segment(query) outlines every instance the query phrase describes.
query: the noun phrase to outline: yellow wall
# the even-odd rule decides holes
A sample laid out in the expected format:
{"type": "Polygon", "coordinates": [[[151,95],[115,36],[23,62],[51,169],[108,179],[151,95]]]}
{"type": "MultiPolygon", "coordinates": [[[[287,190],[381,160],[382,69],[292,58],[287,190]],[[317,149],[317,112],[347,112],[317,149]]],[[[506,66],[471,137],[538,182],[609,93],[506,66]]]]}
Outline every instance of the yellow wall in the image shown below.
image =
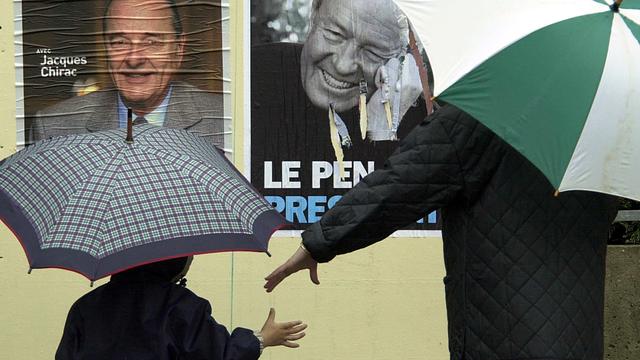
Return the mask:
{"type": "MultiPolygon", "coordinates": [[[[311,284],[306,273],[297,274],[288,279],[269,295],[262,290],[263,277],[288,257],[298,246],[299,238],[273,238],[270,245],[272,258],[255,253],[216,254],[197,256],[188,277],[190,289],[212,302],[215,317],[222,324],[258,328],[262,324],[271,305],[277,309],[276,320],[302,319],[309,324],[308,337],[302,340],[300,349],[271,348],[266,350],[262,359],[380,360],[448,359],[444,304],[442,248],[440,238],[391,238],[362,251],[338,258],[326,265],[320,265],[320,287],[311,284]]],[[[15,360],[51,360],[59,340],[68,307],[81,295],[91,290],[88,281],[76,274],[56,269],[35,270],[28,276],[26,258],[17,240],[7,228],[0,224],[0,358],[15,360]]],[[[13,13],[7,3],[0,17],[0,159],[15,151],[15,90],[14,86],[13,13]]],[[[239,1],[232,1],[232,16],[237,17],[239,1]]],[[[242,118],[241,106],[234,106],[236,120],[242,118]]],[[[232,59],[241,59],[242,55],[234,45],[232,59]]],[[[234,78],[241,75],[243,68],[233,69],[234,78]]],[[[231,27],[239,31],[238,22],[234,20],[231,27]]],[[[234,36],[234,41],[241,41],[242,36],[234,36]]],[[[234,141],[242,141],[237,135],[234,141]]]]}

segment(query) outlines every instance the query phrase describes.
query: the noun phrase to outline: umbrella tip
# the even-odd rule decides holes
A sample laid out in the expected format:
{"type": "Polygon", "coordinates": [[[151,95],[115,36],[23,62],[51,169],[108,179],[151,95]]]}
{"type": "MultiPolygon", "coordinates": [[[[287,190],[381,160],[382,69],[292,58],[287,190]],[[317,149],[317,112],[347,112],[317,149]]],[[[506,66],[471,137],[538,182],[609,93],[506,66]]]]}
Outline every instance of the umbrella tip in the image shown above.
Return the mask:
{"type": "Polygon", "coordinates": [[[555,190],[554,195],[554,197],[558,197],[559,195],[559,191],[557,190],[555,190]]]}
{"type": "Polygon", "coordinates": [[[90,281],[90,287],[92,288],[94,284],[94,281],[90,281]]]}
{"type": "Polygon", "coordinates": [[[269,251],[265,251],[265,252],[268,257],[272,257],[272,256],[269,251]]]}
{"type": "Polygon", "coordinates": [[[26,273],[31,274],[32,270],[33,270],[32,267],[29,267],[28,272],[26,273]]]}

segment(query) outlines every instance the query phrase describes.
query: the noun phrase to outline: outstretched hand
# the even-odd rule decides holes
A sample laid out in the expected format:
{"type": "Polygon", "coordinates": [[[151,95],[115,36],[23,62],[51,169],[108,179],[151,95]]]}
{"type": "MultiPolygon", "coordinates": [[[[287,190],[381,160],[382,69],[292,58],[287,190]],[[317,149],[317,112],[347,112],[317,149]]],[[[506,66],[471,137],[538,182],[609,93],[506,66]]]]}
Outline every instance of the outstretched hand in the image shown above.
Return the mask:
{"type": "Polygon", "coordinates": [[[275,346],[281,345],[286,347],[293,348],[299,347],[299,343],[293,342],[303,338],[306,334],[302,331],[307,328],[307,325],[302,323],[302,321],[293,321],[282,323],[275,323],[275,309],[271,307],[268,317],[263,326],[260,332],[263,339],[263,343],[264,347],[275,346]]]}
{"type": "Polygon", "coordinates": [[[317,262],[313,259],[309,253],[304,247],[300,246],[296,252],[283,264],[281,265],[265,278],[266,282],[264,286],[267,292],[271,292],[277,285],[287,277],[292,274],[303,269],[309,269],[311,281],[316,285],[320,284],[317,273],[317,262]]]}

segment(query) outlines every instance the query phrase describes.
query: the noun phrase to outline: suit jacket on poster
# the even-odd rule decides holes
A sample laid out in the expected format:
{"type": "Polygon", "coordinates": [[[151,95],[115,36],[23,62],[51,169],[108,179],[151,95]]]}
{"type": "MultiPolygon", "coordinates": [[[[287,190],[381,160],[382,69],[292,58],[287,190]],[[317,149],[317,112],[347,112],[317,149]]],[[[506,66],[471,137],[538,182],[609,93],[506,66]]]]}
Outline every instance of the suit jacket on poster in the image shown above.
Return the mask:
{"type": "MultiPolygon", "coordinates": [[[[118,114],[117,89],[107,89],[94,92],[84,96],[77,96],[49,107],[37,113],[31,130],[31,140],[36,141],[50,137],[85,133],[118,128],[119,123],[118,114]]],[[[174,82],[171,96],[164,124],[165,127],[185,129],[211,138],[217,146],[224,147],[224,116],[222,94],[213,94],[182,82],[174,82]]]]}

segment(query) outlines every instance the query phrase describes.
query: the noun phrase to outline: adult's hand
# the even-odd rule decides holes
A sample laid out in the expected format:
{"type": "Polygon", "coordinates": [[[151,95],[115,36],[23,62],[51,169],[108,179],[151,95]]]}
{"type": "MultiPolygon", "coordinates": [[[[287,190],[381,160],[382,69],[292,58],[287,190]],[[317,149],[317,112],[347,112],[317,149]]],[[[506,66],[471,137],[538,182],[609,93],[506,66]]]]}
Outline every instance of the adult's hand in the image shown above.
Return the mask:
{"type": "Polygon", "coordinates": [[[287,277],[292,274],[303,269],[309,269],[311,281],[317,285],[320,283],[318,279],[317,270],[317,263],[303,246],[300,246],[296,252],[283,264],[281,265],[265,278],[266,282],[264,286],[267,292],[271,292],[277,285],[287,277]]]}

